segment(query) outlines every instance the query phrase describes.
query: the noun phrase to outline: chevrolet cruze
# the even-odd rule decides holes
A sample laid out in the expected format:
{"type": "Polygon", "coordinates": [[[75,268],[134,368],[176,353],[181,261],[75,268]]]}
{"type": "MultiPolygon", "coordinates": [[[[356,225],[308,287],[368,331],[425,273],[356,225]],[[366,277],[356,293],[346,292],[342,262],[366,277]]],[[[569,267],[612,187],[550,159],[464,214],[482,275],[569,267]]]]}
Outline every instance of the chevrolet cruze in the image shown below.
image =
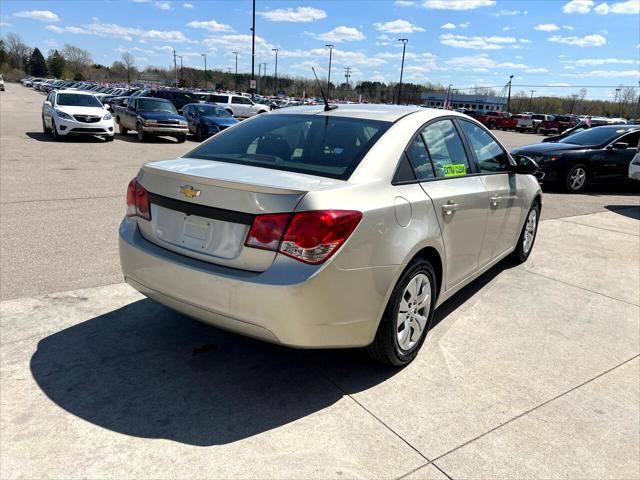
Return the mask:
{"type": "Polygon", "coordinates": [[[523,263],[532,252],[541,208],[541,190],[534,175],[538,166],[526,156],[511,156],[483,125],[463,114],[415,107],[368,105],[343,105],[338,108],[300,107],[261,115],[224,130],[179,159],[145,164],[127,188],[127,214],[120,227],[120,259],[126,282],[145,295],[173,309],[210,324],[259,339],[302,348],[366,347],[374,358],[397,366],[413,360],[425,339],[435,308],[485,271],[507,257],[523,263]]]}

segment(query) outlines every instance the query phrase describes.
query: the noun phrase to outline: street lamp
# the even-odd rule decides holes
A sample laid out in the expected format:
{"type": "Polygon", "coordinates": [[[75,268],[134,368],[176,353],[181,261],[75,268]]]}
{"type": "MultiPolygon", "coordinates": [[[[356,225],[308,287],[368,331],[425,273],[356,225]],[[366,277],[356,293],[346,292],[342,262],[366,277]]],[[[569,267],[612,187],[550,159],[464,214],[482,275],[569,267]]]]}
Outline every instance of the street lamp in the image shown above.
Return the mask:
{"type": "Polygon", "coordinates": [[[531,90],[531,94],[530,98],[529,109],[530,113],[532,110],[532,103],[533,95],[535,91],[536,90],[531,90]]]}
{"type": "Polygon", "coordinates": [[[403,43],[403,50],[401,68],[399,85],[398,90],[398,96],[397,103],[399,106],[401,102],[402,84],[403,72],[405,56],[406,46],[408,39],[405,38],[401,38],[397,40],[403,43]]]}
{"type": "Polygon", "coordinates": [[[274,85],[274,96],[278,97],[278,84],[277,86],[278,80],[277,74],[278,58],[278,53],[279,49],[278,48],[274,48],[271,50],[275,52],[275,64],[274,85]]]}
{"type": "MultiPolygon", "coordinates": [[[[251,27],[252,35],[252,56],[251,79],[251,89],[250,87],[252,99],[253,101],[255,98],[255,72],[254,68],[255,62],[255,27],[256,5],[256,0],[253,0],[252,5],[253,3],[252,18],[252,29],[251,27]]],[[[237,91],[237,84],[236,86],[236,93],[237,91]]]]}
{"type": "Polygon", "coordinates": [[[510,113],[510,108],[511,94],[512,80],[514,76],[515,75],[510,75],[508,85],[508,89],[507,108],[507,113],[510,113]]]}
{"type": "Polygon", "coordinates": [[[181,55],[176,56],[180,59],[180,71],[179,86],[182,85],[183,73],[183,62],[182,64],[183,56],[181,55]]]}
{"type": "Polygon", "coordinates": [[[231,53],[235,55],[235,89],[234,89],[237,94],[238,90],[238,52],[236,51],[234,51],[231,53]]]}
{"type": "Polygon", "coordinates": [[[206,61],[207,57],[206,53],[202,53],[201,55],[204,59],[204,89],[207,90],[207,65],[206,61]]]}
{"type": "Polygon", "coordinates": [[[330,51],[329,58],[328,76],[327,85],[327,99],[331,98],[330,97],[330,76],[331,72],[332,52],[334,45],[332,44],[326,44],[325,46],[329,48],[329,53],[330,51]]]}

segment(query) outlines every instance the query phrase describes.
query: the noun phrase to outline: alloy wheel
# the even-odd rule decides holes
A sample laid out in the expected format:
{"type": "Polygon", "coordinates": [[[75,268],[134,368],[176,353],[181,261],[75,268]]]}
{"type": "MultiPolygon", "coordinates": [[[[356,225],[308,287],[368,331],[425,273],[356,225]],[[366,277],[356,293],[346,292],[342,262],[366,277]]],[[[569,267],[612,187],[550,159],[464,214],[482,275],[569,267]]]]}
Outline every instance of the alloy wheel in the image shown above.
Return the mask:
{"type": "Polygon", "coordinates": [[[427,325],[431,303],[431,284],[428,276],[423,273],[419,273],[410,280],[403,293],[401,299],[397,317],[396,330],[398,344],[401,350],[408,351],[419,342],[427,325]]]}
{"type": "Polygon", "coordinates": [[[532,209],[529,213],[525,226],[523,241],[523,245],[522,250],[527,256],[533,244],[535,237],[538,217],[536,209],[532,209]]]}
{"type": "Polygon", "coordinates": [[[575,191],[579,190],[584,187],[587,178],[587,174],[585,169],[581,167],[576,167],[571,173],[569,179],[569,185],[571,189],[575,191]]]}

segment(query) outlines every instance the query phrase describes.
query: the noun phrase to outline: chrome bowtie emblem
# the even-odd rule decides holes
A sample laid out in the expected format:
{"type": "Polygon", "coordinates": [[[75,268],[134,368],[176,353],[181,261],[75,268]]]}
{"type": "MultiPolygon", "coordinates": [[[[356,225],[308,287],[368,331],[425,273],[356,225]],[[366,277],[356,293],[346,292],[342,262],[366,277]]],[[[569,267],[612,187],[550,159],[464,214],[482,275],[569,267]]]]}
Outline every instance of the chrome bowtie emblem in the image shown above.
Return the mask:
{"type": "Polygon", "coordinates": [[[187,197],[190,198],[194,198],[199,196],[201,192],[202,191],[193,188],[192,186],[188,185],[182,185],[184,186],[180,186],[179,191],[181,193],[187,197]]]}

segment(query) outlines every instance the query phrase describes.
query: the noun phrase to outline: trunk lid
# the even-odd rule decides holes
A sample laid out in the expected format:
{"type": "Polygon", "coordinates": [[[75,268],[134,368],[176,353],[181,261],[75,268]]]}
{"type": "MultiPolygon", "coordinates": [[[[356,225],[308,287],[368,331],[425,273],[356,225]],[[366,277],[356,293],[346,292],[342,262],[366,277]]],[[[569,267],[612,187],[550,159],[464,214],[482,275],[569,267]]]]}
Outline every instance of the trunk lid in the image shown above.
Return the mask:
{"type": "Polygon", "coordinates": [[[244,243],[255,215],[271,213],[292,213],[306,192],[340,187],[343,181],[309,175],[216,161],[185,158],[156,162],[144,165],[138,177],[140,184],[148,191],[151,205],[151,221],[137,218],[141,233],[146,239],[163,247],[181,254],[220,265],[257,272],[265,271],[275,259],[276,252],[248,247],[244,243]]]}

